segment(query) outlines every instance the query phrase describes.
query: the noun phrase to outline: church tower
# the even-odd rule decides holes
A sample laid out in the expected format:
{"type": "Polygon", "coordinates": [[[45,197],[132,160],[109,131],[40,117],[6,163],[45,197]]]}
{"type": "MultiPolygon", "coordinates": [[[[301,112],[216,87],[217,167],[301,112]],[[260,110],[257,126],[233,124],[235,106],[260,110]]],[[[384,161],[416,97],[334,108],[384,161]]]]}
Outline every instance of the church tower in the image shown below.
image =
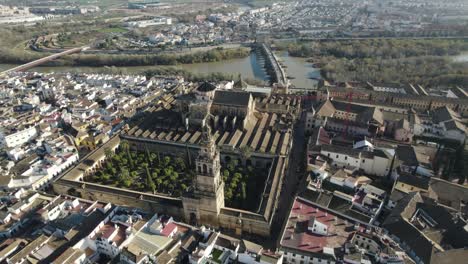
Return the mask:
{"type": "Polygon", "coordinates": [[[186,219],[190,224],[207,225],[215,227],[218,227],[218,216],[220,211],[224,206],[224,183],[222,180],[220,173],[221,168],[220,161],[220,156],[219,152],[216,148],[215,142],[212,137],[210,127],[204,123],[203,128],[202,139],[200,145],[200,151],[198,156],[195,161],[196,175],[194,181],[194,189],[191,195],[183,198],[184,208],[186,219]]]}

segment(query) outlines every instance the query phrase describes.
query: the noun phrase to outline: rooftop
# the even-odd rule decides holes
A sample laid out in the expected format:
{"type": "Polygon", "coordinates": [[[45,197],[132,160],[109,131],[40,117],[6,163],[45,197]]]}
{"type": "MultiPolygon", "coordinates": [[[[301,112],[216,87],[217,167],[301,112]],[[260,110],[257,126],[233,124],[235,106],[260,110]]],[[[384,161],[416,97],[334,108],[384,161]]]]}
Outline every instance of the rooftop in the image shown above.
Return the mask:
{"type": "Polygon", "coordinates": [[[217,104],[225,106],[247,106],[252,98],[250,93],[246,92],[236,91],[216,91],[213,101],[213,104],[217,104]]]}
{"type": "MultiPolygon", "coordinates": [[[[299,197],[297,197],[294,202],[280,243],[282,247],[301,251],[307,253],[315,253],[319,254],[330,249],[334,249],[341,248],[350,238],[356,230],[355,225],[358,221],[347,218],[299,197]],[[318,235],[308,230],[308,224],[310,219],[315,219],[326,226],[328,230],[327,235],[318,235]]],[[[365,229],[364,223],[358,229],[365,229]]]]}

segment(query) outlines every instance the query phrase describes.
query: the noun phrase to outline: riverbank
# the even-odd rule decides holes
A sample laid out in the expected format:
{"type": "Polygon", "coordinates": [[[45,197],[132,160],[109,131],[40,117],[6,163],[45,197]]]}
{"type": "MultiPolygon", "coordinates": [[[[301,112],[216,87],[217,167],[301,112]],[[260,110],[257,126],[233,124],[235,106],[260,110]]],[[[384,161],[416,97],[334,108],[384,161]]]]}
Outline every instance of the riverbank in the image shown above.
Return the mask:
{"type": "MultiPolygon", "coordinates": [[[[90,73],[119,74],[138,74],[143,75],[147,74],[164,75],[180,75],[190,79],[197,79],[218,80],[222,78],[230,80],[237,80],[240,74],[245,82],[246,81],[251,84],[267,83],[269,79],[264,67],[264,59],[260,57],[253,51],[248,57],[215,62],[211,62],[190,64],[179,64],[175,66],[142,66],[120,67],[97,67],[75,66],[36,67],[30,70],[40,72],[67,72],[90,73]]],[[[279,52],[277,55],[281,62],[286,68],[287,75],[295,78],[290,80],[293,86],[299,88],[315,89],[317,85],[317,79],[321,78],[319,69],[315,68],[303,58],[293,57],[289,56],[287,52],[279,52]]],[[[0,71],[6,70],[19,66],[16,64],[0,64],[0,71]]]]}
{"type": "MultiPolygon", "coordinates": [[[[106,54],[78,54],[65,57],[49,63],[43,66],[85,66],[90,67],[113,66],[123,67],[130,66],[143,66],[166,65],[188,64],[221,61],[232,59],[249,57],[250,52],[250,48],[242,48],[230,49],[218,48],[213,50],[203,51],[187,54],[151,54],[141,55],[119,54],[112,55],[106,54]]],[[[39,53],[26,53],[10,52],[7,50],[0,50],[0,62],[7,64],[22,64],[28,62],[47,56],[47,54],[39,53]]]]}
{"type": "Polygon", "coordinates": [[[462,40],[450,40],[440,39],[436,40],[392,39],[381,39],[379,40],[352,40],[329,42],[309,42],[289,44],[287,49],[291,56],[306,58],[317,66],[321,66],[321,73],[324,78],[337,81],[349,81],[387,83],[415,83],[434,88],[442,87],[461,86],[468,82],[468,62],[454,60],[453,56],[459,56],[468,50],[468,41],[462,40]]]}
{"type": "MultiPolygon", "coordinates": [[[[94,67],[86,66],[39,66],[28,71],[46,72],[44,73],[57,72],[94,73],[113,74],[144,74],[148,72],[160,73],[162,75],[175,75],[179,74],[184,75],[188,75],[185,73],[191,73],[195,75],[206,76],[212,74],[220,73],[238,78],[239,74],[245,79],[254,79],[262,81],[266,81],[269,78],[262,66],[261,58],[257,58],[256,53],[251,53],[247,57],[215,62],[211,62],[188,64],[179,64],[175,66],[170,66],[166,65],[160,66],[127,66],[129,67],[103,66],[94,67]]],[[[7,70],[19,66],[18,64],[0,64],[0,71],[7,70]]]]}

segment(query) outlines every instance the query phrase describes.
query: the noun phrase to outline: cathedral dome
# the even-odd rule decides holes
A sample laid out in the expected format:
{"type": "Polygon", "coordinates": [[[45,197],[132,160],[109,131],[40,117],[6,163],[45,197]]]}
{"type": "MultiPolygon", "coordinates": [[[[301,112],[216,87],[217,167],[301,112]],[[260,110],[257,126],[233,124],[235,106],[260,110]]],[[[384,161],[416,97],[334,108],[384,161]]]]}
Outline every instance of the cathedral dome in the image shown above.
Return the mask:
{"type": "Polygon", "coordinates": [[[215,90],[216,88],[216,86],[208,82],[203,82],[197,89],[197,91],[202,92],[210,92],[215,90]]]}

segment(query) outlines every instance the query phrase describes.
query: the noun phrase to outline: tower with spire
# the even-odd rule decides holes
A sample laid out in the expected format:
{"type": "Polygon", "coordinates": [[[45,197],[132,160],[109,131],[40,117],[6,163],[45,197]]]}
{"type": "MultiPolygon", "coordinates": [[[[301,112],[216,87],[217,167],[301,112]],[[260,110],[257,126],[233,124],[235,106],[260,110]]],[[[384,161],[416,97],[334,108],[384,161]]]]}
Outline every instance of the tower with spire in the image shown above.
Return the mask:
{"type": "Polygon", "coordinates": [[[208,225],[215,227],[218,227],[218,216],[222,207],[224,207],[224,183],[222,180],[220,172],[221,168],[220,161],[220,156],[219,152],[216,148],[215,142],[212,137],[209,125],[204,122],[203,126],[202,137],[199,154],[195,161],[195,165],[196,175],[194,180],[193,191],[191,195],[183,198],[184,209],[187,222],[208,225]]]}

